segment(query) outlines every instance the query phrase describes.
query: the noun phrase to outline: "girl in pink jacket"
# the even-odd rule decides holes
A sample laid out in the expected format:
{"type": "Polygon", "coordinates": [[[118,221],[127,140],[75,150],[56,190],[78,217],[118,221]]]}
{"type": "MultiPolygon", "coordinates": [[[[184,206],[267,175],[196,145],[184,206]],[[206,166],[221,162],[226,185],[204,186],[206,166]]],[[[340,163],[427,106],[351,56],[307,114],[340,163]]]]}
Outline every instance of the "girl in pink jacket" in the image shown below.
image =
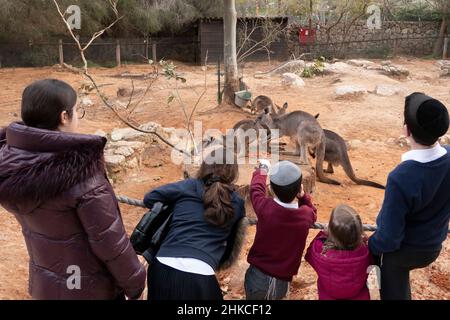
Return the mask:
{"type": "Polygon", "coordinates": [[[318,291],[320,300],[370,300],[369,291],[366,284],[368,273],[368,268],[372,263],[372,259],[367,246],[367,239],[364,234],[361,219],[354,209],[345,205],[339,205],[332,211],[327,231],[319,233],[311,243],[306,254],[305,259],[314,269],[318,275],[318,291]]]}

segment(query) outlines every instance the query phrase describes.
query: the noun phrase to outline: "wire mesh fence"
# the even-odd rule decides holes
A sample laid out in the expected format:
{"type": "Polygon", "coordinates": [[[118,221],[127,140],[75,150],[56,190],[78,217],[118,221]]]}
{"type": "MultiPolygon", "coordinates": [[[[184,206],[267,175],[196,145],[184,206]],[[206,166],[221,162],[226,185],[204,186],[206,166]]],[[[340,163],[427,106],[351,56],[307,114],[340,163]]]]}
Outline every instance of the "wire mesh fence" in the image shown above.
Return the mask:
{"type": "MultiPolygon", "coordinates": [[[[120,51],[119,59],[122,64],[146,63],[150,59],[170,59],[185,62],[196,62],[199,44],[193,37],[182,37],[173,38],[169,38],[145,39],[134,38],[128,39],[103,39],[92,44],[86,51],[86,56],[91,67],[92,66],[115,67],[118,62],[117,51],[119,45],[120,51]]],[[[0,43],[0,67],[36,67],[51,66],[60,63],[60,49],[63,53],[63,59],[65,63],[75,66],[81,66],[82,64],[78,49],[75,43],[67,39],[62,39],[62,44],[58,38],[45,42],[4,43],[0,43]]]]}

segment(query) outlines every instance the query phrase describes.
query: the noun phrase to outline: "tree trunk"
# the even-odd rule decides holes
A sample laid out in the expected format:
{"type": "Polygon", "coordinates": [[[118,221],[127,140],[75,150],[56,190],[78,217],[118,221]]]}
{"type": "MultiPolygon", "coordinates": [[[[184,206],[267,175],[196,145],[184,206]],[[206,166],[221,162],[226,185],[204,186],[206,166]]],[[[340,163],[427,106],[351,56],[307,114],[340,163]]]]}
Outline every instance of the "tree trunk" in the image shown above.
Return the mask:
{"type": "Polygon", "coordinates": [[[442,55],[442,52],[447,29],[447,22],[445,16],[443,16],[441,24],[441,26],[438,38],[436,41],[433,52],[433,56],[438,57],[442,55]]]}
{"type": "Polygon", "coordinates": [[[236,36],[237,14],[235,7],[235,0],[224,0],[224,59],[225,79],[224,98],[224,102],[229,103],[234,102],[234,92],[239,91],[239,82],[237,62],[236,43],[236,36]]]}
{"type": "Polygon", "coordinates": [[[258,18],[259,14],[259,0],[256,0],[255,3],[255,16],[257,16],[258,18]]]}

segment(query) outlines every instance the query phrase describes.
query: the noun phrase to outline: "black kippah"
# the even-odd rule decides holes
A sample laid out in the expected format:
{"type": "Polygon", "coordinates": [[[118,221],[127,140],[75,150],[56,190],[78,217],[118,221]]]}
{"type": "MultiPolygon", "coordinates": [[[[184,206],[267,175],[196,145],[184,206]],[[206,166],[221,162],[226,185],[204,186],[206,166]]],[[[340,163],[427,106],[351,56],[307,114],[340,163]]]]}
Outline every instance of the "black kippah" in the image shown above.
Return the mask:
{"type": "Polygon", "coordinates": [[[438,140],[439,137],[444,136],[449,127],[449,116],[447,108],[439,101],[420,93],[417,93],[410,96],[408,109],[405,113],[405,120],[416,142],[426,145],[431,145],[438,140]]]}
{"type": "Polygon", "coordinates": [[[449,116],[448,112],[446,108],[440,101],[434,99],[424,102],[419,108],[417,114],[418,123],[424,130],[428,132],[433,136],[438,138],[444,135],[447,131],[449,127],[449,116]]]}

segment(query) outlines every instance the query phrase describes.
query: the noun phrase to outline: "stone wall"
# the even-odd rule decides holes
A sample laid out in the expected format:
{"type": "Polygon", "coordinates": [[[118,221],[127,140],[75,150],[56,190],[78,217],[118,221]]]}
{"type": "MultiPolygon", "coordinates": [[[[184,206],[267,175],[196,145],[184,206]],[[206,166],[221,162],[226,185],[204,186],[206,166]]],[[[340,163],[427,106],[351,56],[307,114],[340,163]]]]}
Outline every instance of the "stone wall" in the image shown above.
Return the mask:
{"type": "MultiPolygon", "coordinates": [[[[311,52],[316,56],[339,57],[337,58],[360,56],[364,56],[370,58],[384,58],[394,55],[411,55],[420,57],[428,55],[432,53],[433,47],[439,32],[440,22],[394,22],[384,21],[381,30],[368,30],[365,20],[361,20],[349,29],[347,36],[344,35],[344,31],[342,26],[337,26],[331,30],[329,36],[324,29],[316,31],[315,42],[311,52]]],[[[304,45],[300,45],[298,35],[299,25],[291,25],[289,36],[289,48],[290,54],[297,56],[308,51],[308,47],[304,45]]]]}

